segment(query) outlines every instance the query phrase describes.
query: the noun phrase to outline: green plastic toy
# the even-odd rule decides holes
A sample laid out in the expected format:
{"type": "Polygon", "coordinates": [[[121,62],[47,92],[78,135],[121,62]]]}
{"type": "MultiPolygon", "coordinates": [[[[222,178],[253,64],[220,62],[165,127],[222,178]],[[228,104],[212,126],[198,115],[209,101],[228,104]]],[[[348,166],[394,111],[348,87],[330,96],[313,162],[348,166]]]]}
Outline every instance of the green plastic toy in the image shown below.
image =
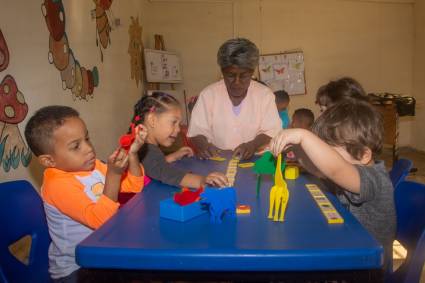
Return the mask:
{"type": "MultiPolygon", "coordinates": [[[[257,174],[256,191],[256,196],[259,197],[259,192],[261,185],[261,179],[263,174],[268,175],[274,175],[276,170],[276,160],[275,158],[270,151],[266,151],[255,163],[253,169],[253,171],[257,174]]],[[[284,171],[286,164],[285,160],[282,163],[282,171],[284,171]]]]}

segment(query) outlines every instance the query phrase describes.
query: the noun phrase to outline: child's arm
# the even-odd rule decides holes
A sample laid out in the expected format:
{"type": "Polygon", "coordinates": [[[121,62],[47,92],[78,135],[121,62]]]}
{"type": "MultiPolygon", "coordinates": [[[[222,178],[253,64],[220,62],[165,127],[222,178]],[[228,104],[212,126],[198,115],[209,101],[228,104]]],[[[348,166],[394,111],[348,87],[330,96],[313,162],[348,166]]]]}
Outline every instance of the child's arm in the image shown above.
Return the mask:
{"type": "Polygon", "coordinates": [[[179,185],[183,187],[198,188],[202,186],[202,187],[208,184],[209,185],[219,187],[226,187],[228,186],[228,182],[227,178],[223,173],[217,172],[213,172],[206,176],[206,177],[199,175],[188,173],[185,175],[179,185]]]}
{"type": "Polygon", "coordinates": [[[353,164],[348,162],[334,149],[308,130],[300,129],[290,129],[281,131],[271,142],[271,150],[276,155],[289,146],[295,144],[299,144],[313,164],[328,178],[341,187],[355,193],[360,193],[360,176],[358,171],[353,164]]]}
{"type": "Polygon", "coordinates": [[[143,176],[143,173],[141,168],[139,159],[138,154],[138,152],[143,145],[147,136],[147,129],[141,124],[139,124],[135,129],[135,139],[134,141],[130,147],[128,153],[129,165],[128,170],[131,175],[138,177],[143,176]]]}
{"type": "Polygon", "coordinates": [[[176,161],[179,160],[185,156],[191,157],[194,155],[193,150],[189,147],[185,146],[183,147],[182,147],[176,151],[170,154],[168,154],[165,158],[168,163],[171,163],[176,161]]]}
{"type": "Polygon", "coordinates": [[[110,156],[108,157],[107,168],[105,179],[105,183],[104,187],[103,194],[115,202],[118,200],[118,195],[120,190],[121,184],[121,179],[122,175],[127,168],[128,167],[129,159],[128,155],[124,149],[119,148],[110,156]]]}

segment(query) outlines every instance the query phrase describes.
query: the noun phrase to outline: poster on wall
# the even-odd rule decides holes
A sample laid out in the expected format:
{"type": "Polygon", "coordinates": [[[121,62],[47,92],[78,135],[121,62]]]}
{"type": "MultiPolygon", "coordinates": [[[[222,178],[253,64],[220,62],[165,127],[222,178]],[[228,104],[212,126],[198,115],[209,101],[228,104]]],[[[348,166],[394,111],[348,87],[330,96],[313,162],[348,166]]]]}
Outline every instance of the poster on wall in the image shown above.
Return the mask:
{"type": "Polygon", "coordinates": [[[180,58],[177,53],[165,51],[149,49],[145,49],[144,52],[146,76],[148,82],[157,83],[177,83],[182,82],[182,70],[180,58]]]}
{"type": "Polygon", "coordinates": [[[296,51],[294,52],[287,52],[275,54],[270,54],[260,55],[259,66],[259,72],[260,80],[267,84],[273,91],[284,90],[290,95],[306,94],[304,56],[302,51],[296,51]]]}

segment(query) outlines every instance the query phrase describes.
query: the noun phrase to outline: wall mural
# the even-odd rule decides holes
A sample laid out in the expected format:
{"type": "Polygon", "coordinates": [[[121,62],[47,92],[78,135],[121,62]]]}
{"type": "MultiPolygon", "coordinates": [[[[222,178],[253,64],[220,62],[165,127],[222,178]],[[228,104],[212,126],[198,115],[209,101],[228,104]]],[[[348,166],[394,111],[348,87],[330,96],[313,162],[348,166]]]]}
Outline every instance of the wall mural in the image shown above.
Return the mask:
{"type": "MultiPolygon", "coordinates": [[[[96,66],[91,70],[81,66],[79,62],[75,57],[70,47],[67,35],[65,31],[65,27],[66,21],[64,7],[61,0],[45,0],[41,6],[42,14],[44,15],[47,27],[49,31],[49,46],[48,59],[51,65],[52,63],[59,70],[62,82],[62,86],[64,90],[71,90],[73,99],[77,98],[87,100],[93,96],[94,87],[97,87],[99,83],[99,77],[98,70],[96,66]]],[[[100,34],[102,34],[99,30],[99,36],[101,38],[100,34]]],[[[109,31],[107,37],[109,41],[109,31]]],[[[102,2],[111,2],[109,1],[99,1],[102,2]]]]}
{"type": "Polygon", "coordinates": [[[138,88],[139,81],[142,82],[142,53],[143,49],[142,34],[142,27],[140,26],[138,16],[135,20],[132,16],[131,19],[131,24],[129,27],[129,39],[130,37],[129,43],[128,52],[130,56],[131,78],[135,80],[138,88]]]}
{"type": "MultiPolygon", "coordinates": [[[[28,112],[28,106],[23,95],[19,90],[13,76],[7,74],[2,80],[0,84],[0,162],[1,166],[5,172],[9,172],[11,168],[17,169],[21,163],[25,168],[29,165],[32,156],[31,152],[25,143],[18,127],[18,124],[24,120],[28,112]]],[[[6,41],[0,28],[0,72],[4,71],[8,66],[10,56],[6,41]]]]}
{"type": "Polygon", "coordinates": [[[111,28],[106,12],[111,11],[110,8],[113,0],[93,0],[96,6],[95,10],[96,24],[97,37],[96,38],[96,45],[99,46],[101,56],[101,60],[103,63],[103,55],[102,48],[105,49],[107,48],[108,44],[111,44],[110,36],[111,28]],[[100,45],[98,44],[100,40],[100,45]]]}

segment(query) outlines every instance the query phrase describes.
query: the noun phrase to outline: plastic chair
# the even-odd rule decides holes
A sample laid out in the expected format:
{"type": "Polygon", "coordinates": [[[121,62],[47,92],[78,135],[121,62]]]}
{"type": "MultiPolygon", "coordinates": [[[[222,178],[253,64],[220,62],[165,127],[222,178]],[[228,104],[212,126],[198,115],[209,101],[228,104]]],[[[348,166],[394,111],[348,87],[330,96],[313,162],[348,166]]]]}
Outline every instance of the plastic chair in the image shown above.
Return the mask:
{"type": "Polygon", "coordinates": [[[50,282],[50,277],[48,271],[48,248],[51,240],[49,234],[43,204],[41,199],[34,187],[28,182],[23,180],[0,183],[0,225],[2,231],[0,233],[0,282],[50,282]],[[12,255],[9,250],[9,246],[18,240],[28,235],[32,238],[28,261],[28,265],[24,264],[12,255]]]}
{"type": "Polygon", "coordinates": [[[407,258],[397,270],[389,274],[386,279],[387,283],[398,282],[411,283],[420,281],[421,272],[425,262],[425,184],[408,181],[404,181],[397,186],[394,193],[397,219],[397,229],[396,238],[404,247],[407,251],[407,258]]]}
{"type": "Polygon", "coordinates": [[[389,173],[394,188],[396,188],[398,184],[405,180],[406,177],[409,173],[413,165],[411,160],[405,159],[398,159],[393,165],[393,166],[389,173]]]}

